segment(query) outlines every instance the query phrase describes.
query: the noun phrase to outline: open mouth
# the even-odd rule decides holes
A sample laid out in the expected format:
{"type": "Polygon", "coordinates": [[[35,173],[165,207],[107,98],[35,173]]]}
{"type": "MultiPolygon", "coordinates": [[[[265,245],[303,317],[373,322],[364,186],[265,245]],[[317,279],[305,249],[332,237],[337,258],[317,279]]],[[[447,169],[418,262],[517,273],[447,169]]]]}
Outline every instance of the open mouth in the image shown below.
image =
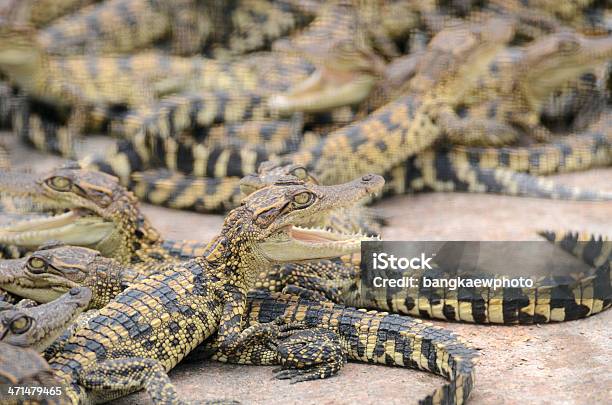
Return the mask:
{"type": "Polygon", "coordinates": [[[271,241],[261,243],[260,246],[267,257],[274,261],[304,261],[331,258],[353,253],[359,252],[361,248],[361,242],[366,241],[376,241],[381,239],[377,236],[368,236],[361,234],[347,234],[335,232],[328,229],[303,227],[291,225],[281,229],[271,241]]]}
{"type": "Polygon", "coordinates": [[[345,73],[339,78],[331,69],[317,71],[307,80],[286,93],[274,95],[269,98],[268,103],[271,109],[282,114],[290,114],[294,112],[316,113],[344,106],[357,104],[362,101],[369,95],[377,80],[374,76],[368,74],[352,73],[345,73]]]}
{"type": "Polygon", "coordinates": [[[75,244],[83,246],[95,245],[110,235],[114,229],[114,224],[98,216],[87,210],[70,210],[60,214],[45,216],[37,214],[31,215],[25,215],[19,220],[12,221],[0,228],[0,243],[12,244],[30,248],[36,247],[51,240],[55,240],[68,244],[75,244]]]}

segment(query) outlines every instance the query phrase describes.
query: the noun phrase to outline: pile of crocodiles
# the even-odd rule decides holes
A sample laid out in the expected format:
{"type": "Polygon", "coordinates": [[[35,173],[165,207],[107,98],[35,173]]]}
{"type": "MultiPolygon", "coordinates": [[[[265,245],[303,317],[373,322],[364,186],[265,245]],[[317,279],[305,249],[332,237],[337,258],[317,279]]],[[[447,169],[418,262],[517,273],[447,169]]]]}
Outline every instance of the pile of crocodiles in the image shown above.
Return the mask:
{"type": "MultiPolygon", "coordinates": [[[[0,232],[0,240],[16,258],[0,262],[0,288],[5,291],[7,312],[4,339],[20,346],[34,346],[45,355],[50,367],[31,366],[63,389],[69,403],[103,402],[144,387],[155,403],[181,403],[165,373],[196,348],[197,357],[244,364],[281,364],[277,377],[299,381],[328,377],[338,372],[347,360],[417,368],[449,378],[449,383],[424,399],[423,403],[464,403],[473,387],[475,350],[456,335],[407,315],[471,322],[515,324],[573,320],[595,314],[612,305],[611,279],[612,245],[599,236],[580,242],[583,235],[546,233],[542,234],[591,266],[592,271],[557,280],[545,280],[517,296],[516,291],[486,291],[479,297],[459,298],[456,292],[389,292],[383,301],[361,290],[358,254],[361,241],[378,239],[353,232],[368,225],[374,233],[378,225],[363,207],[354,207],[355,202],[383,189],[383,177],[370,174],[339,186],[320,186],[302,167],[265,165],[261,173],[243,178],[244,202],[227,215],[220,235],[209,242],[163,240],[139,209],[138,200],[112,176],[70,165],[42,175],[6,172],[0,179],[0,191],[14,198],[32,200],[31,211],[9,217],[0,232]],[[47,321],[12,323],[45,311],[80,294],[88,294],[86,302],[57,322],[65,325],[86,307],[90,310],[56,339],[59,328],[47,321]],[[43,334],[29,330],[46,327],[43,334]]],[[[8,370],[17,382],[39,376],[8,370]]]]}
{"type": "MultiPolygon", "coordinates": [[[[83,404],[108,402],[144,388],[155,404],[189,404],[179,396],[166,373],[184,359],[279,366],[274,377],[295,382],[332,377],[348,360],[419,369],[444,377],[448,381],[418,403],[428,404],[465,404],[474,386],[476,350],[456,334],[411,316],[476,323],[525,324],[569,321],[594,315],[612,306],[612,243],[606,237],[566,231],[544,232],[540,235],[588,266],[559,277],[542,277],[532,288],[485,290],[468,296],[449,289],[387,290],[375,295],[362,285],[360,242],[379,240],[384,219],[366,204],[380,196],[429,190],[489,193],[569,200],[612,201],[611,192],[564,186],[541,176],[612,164],[612,55],[611,10],[600,0],[458,1],[242,0],[238,1],[70,0],[6,0],[0,9],[0,123],[34,148],[78,160],[41,174],[11,170],[10,153],[0,149],[0,403],[83,404]],[[141,212],[138,200],[179,209],[227,213],[220,233],[210,241],[166,240],[141,212]],[[83,155],[82,145],[91,132],[116,138],[106,154],[83,155]]],[[[209,402],[236,403],[233,397],[209,402]]]]}

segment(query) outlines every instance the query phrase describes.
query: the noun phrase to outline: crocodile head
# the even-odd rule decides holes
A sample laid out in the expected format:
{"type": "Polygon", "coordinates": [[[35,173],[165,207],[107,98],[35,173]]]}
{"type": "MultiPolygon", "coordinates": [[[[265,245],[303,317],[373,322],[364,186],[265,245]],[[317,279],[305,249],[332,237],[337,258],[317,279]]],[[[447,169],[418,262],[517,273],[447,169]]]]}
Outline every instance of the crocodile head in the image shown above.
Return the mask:
{"type": "Polygon", "coordinates": [[[480,23],[468,22],[451,26],[439,32],[431,39],[424,54],[417,63],[416,73],[409,83],[409,90],[413,93],[422,94],[433,89],[439,89],[438,97],[445,96],[451,103],[462,99],[464,94],[475,85],[480,75],[488,66],[490,62],[495,56],[512,38],[515,28],[515,21],[505,18],[487,18],[480,23]]]}
{"type": "MultiPolygon", "coordinates": [[[[360,205],[359,207],[339,208],[325,216],[314,218],[310,226],[332,229],[337,231],[355,233],[357,232],[372,235],[380,234],[379,226],[384,222],[383,218],[378,214],[360,205]]],[[[248,195],[259,189],[273,184],[283,178],[292,177],[298,180],[317,185],[320,182],[303,166],[295,164],[283,164],[276,162],[268,161],[260,164],[257,173],[248,175],[244,177],[240,180],[240,187],[243,195],[248,195]]]]}
{"type": "Polygon", "coordinates": [[[78,246],[70,246],[52,243],[41,247],[26,258],[0,261],[0,289],[20,297],[33,300],[40,303],[46,303],[55,300],[73,288],[80,287],[89,287],[94,295],[87,308],[100,308],[106,304],[110,298],[125,288],[129,282],[136,277],[136,273],[127,268],[123,268],[113,259],[104,257],[95,250],[78,246]]]}
{"type": "Polygon", "coordinates": [[[612,58],[612,35],[601,37],[587,37],[574,32],[558,32],[544,37],[534,42],[525,49],[524,55],[521,59],[520,68],[515,71],[518,78],[517,83],[533,111],[539,111],[542,104],[553,91],[559,88],[569,81],[577,78],[582,74],[593,70],[612,58]]]}
{"type": "Polygon", "coordinates": [[[43,174],[21,173],[10,171],[0,172],[0,192],[8,197],[21,198],[30,202],[30,212],[45,212],[51,215],[26,220],[16,221],[0,228],[0,243],[10,244],[34,249],[50,240],[76,245],[94,248],[105,256],[114,258],[123,263],[137,261],[136,252],[144,250],[158,241],[159,235],[146,219],[140,210],[137,199],[121,185],[115,177],[99,172],[82,169],[75,165],[69,165],[43,174]]]}
{"type": "Polygon", "coordinates": [[[83,310],[87,307],[92,295],[91,291],[86,287],[70,289],[66,294],[49,303],[32,307],[20,307],[0,302],[0,341],[22,347],[31,347],[42,351],[58,338],[83,310]]]}
{"type": "Polygon", "coordinates": [[[310,228],[309,224],[327,215],[335,209],[352,206],[366,197],[381,190],[385,179],[376,175],[366,175],[356,180],[336,186],[321,186],[298,180],[294,177],[281,178],[275,183],[257,190],[245,198],[240,206],[229,213],[225,220],[221,235],[209,244],[205,257],[210,262],[221,262],[233,274],[245,274],[249,279],[272,263],[292,262],[314,260],[341,256],[359,251],[361,241],[375,239],[358,234],[343,234],[321,229],[310,228]]]}
{"type": "Polygon", "coordinates": [[[303,47],[300,51],[312,60],[317,68],[309,78],[284,93],[271,96],[268,101],[270,108],[282,114],[289,114],[295,112],[320,112],[343,106],[358,104],[368,96],[384,72],[385,66],[383,59],[376,55],[374,51],[354,38],[343,38],[335,41],[330,46],[323,46],[319,43],[315,46],[303,47]]]}

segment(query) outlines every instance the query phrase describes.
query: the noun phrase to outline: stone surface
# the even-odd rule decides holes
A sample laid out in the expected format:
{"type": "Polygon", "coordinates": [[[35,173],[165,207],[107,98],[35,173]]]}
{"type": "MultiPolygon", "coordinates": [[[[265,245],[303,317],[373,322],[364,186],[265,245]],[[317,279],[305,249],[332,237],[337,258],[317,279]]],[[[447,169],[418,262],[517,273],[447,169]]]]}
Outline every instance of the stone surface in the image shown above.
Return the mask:
{"type": "MultiPolygon", "coordinates": [[[[573,322],[535,326],[487,326],[439,322],[434,323],[456,331],[482,351],[477,369],[476,387],[471,399],[471,404],[597,404],[612,403],[612,310],[590,318],[573,322]]],[[[550,228],[583,230],[612,235],[612,203],[554,201],[486,195],[439,193],[390,198],[375,205],[389,219],[389,225],[384,231],[385,238],[391,240],[536,240],[535,230],[550,228]]],[[[376,403],[395,404],[414,403],[441,383],[442,379],[423,372],[389,367],[350,363],[335,378],[292,385],[285,381],[273,380],[272,368],[228,365],[208,362],[200,364],[181,364],[169,374],[184,398],[198,399],[233,398],[247,404],[372,404],[376,403]]],[[[179,212],[157,207],[145,206],[146,213],[166,238],[209,239],[218,230],[222,220],[221,216],[179,212]]],[[[561,183],[612,191],[612,168],[552,177],[561,183]]],[[[11,156],[16,166],[40,169],[57,164],[58,159],[26,150],[8,139],[12,147],[11,156]]],[[[136,404],[149,403],[146,396],[139,392],[117,403],[136,404]]]]}

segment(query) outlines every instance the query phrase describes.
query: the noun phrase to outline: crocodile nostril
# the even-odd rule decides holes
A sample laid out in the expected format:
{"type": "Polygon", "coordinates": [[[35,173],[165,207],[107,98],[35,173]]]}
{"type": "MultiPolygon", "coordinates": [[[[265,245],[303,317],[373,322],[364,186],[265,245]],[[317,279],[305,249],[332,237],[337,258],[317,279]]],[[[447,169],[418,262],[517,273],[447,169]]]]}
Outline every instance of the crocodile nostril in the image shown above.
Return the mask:
{"type": "Polygon", "coordinates": [[[75,288],[71,288],[69,292],[70,295],[75,296],[79,294],[80,290],[79,288],[73,287],[75,288]]]}
{"type": "Polygon", "coordinates": [[[374,176],[372,174],[369,174],[365,175],[360,179],[364,182],[369,182],[373,180],[374,176]]]}

